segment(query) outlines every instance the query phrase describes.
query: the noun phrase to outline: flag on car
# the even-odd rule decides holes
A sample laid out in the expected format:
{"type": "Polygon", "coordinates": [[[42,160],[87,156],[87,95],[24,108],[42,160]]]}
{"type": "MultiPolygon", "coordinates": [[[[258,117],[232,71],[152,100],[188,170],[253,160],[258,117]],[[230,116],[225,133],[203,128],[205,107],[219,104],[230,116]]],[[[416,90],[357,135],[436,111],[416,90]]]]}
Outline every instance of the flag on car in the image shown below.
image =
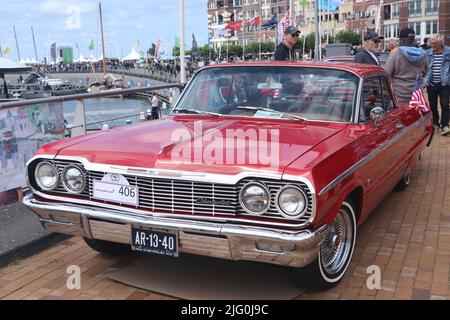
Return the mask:
{"type": "Polygon", "coordinates": [[[410,107],[415,107],[419,109],[422,114],[423,114],[427,113],[431,111],[429,106],[424,96],[423,90],[420,86],[420,80],[418,75],[416,78],[416,82],[413,94],[411,99],[409,103],[410,107]]]}

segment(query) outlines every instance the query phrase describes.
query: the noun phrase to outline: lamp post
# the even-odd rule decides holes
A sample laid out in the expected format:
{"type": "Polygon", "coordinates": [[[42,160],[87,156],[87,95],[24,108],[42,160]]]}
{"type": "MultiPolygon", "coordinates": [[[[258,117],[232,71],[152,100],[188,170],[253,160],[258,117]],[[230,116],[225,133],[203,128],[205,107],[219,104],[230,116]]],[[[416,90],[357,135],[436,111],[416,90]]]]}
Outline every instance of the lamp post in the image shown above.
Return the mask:
{"type": "Polygon", "coordinates": [[[185,31],[184,10],[184,0],[180,0],[179,4],[180,8],[180,76],[181,74],[180,80],[182,84],[186,83],[186,79],[185,58],[185,31]]]}

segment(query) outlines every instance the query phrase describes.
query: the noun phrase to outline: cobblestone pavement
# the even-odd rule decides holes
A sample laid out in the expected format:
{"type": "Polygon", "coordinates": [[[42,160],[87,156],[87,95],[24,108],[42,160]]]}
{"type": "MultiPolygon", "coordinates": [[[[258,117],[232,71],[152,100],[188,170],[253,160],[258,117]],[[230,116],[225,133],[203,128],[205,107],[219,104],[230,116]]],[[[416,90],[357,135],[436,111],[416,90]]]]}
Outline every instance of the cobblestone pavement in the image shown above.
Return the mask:
{"type": "MultiPolygon", "coordinates": [[[[423,159],[413,177],[411,185],[404,192],[392,192],[383,204],[376,210],[359,230],[356,249],[350,266],[345,277],[336,287],[323,292],[308,292],[295,299],[450,299],[449,281],[450,251],[450,161],[450,139],[436,135],[431,148],[427,148],[423,159]],[[368,290],[366,283],[368,278],[367,267],[375,264],[381,268],[381,289],[368,290]]],[[[33,256],[0,269],[0,299],[174,299],[158,293],[144,291],[118,283],[107,278],[108,273],[116,271],[137,257],[131,254],[117,258],[106,257],[91,250],[81,239],[76,237],[69,239],[33,256]],[[70,290],[66,288],[66,270],[69,265],[77,265],[81,266],[83,283],[81,290],[70,290]]]]}

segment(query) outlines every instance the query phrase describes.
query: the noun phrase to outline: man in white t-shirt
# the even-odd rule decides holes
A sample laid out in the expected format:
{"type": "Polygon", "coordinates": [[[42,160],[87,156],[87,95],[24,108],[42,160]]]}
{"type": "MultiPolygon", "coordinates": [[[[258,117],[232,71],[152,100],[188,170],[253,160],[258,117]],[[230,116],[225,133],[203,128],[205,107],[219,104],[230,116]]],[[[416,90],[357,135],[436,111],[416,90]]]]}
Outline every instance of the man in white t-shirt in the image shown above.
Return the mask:
{"type": "Polygon", "coordinates": [[[151,102],[152,106],[151,115],[152,113],[152,119],[154,120],[159,119],[159,103],[160,101],[156,94],[154,95],[151,102]]]}

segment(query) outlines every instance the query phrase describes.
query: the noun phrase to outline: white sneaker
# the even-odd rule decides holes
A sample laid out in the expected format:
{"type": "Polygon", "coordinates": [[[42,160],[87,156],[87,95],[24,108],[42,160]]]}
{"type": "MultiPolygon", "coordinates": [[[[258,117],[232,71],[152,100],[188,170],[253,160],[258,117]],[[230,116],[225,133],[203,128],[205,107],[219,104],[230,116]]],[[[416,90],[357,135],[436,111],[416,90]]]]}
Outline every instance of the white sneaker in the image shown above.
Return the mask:
{"type": "Polygon", "coordinates": [[[446,135],[450,134],[450,128],[448,126],[444,126],[446,127],[442,128],[441,133],[442,136],[448,136],[446,135]]]}

